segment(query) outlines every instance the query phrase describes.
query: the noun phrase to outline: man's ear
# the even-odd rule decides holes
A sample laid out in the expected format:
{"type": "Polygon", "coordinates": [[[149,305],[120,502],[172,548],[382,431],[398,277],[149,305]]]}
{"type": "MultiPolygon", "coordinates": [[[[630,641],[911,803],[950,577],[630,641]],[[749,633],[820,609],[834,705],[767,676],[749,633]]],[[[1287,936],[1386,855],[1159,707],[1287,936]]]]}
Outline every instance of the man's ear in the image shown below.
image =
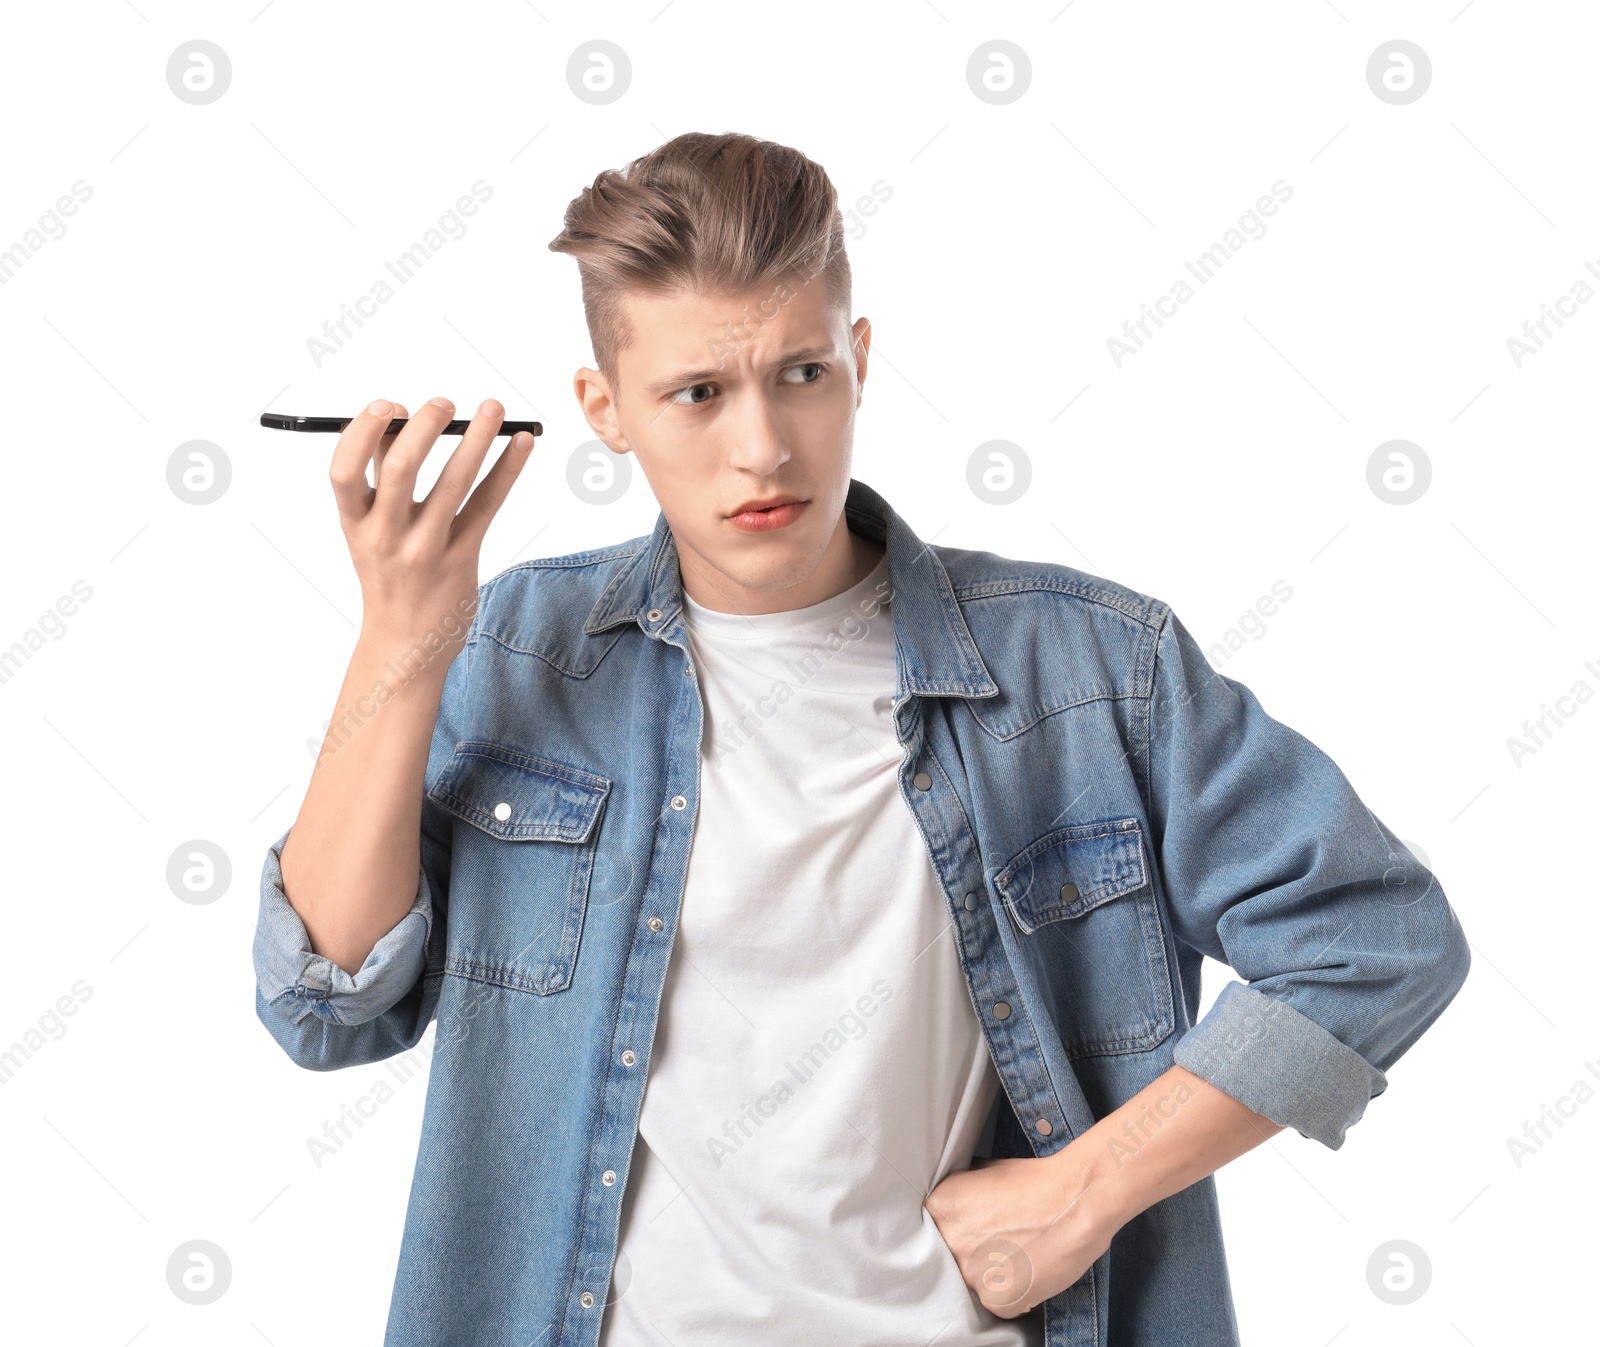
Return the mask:
{"type": "Polygon", "coordinates": [[[624,454],[632,451],[616,416],[616,404],[608,381],[601,371],[581,366],[575,373],[573,387],[584,416],[596,436],[614,453],[624,454]]]}
{"type": "Polygon", "coordinates": [[[861,400],[861,389],[864,385],[868,366],[868,355],[871,338],[871,321],[865,317],[857,318],[852,328],[852,347],[855,358],[858,390],[858,408],[861,400]]]}

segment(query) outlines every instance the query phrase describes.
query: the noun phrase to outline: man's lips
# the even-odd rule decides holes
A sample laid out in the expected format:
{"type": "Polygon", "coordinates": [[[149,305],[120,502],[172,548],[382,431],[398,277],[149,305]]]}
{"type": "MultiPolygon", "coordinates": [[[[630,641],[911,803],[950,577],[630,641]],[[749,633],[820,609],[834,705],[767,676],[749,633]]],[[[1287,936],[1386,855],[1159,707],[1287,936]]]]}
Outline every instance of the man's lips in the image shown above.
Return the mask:
{"type": "Polygon", "coordinates": [[[757,512],[777,507],[779,505],[798,502],[801,498],[781,496],[758,499],[750,499],[743,503],[733,511],[728,514],[730,518],[736,515],[757,512]]]}
{"type": "Polygon", "coordinates": [[[766,508],[754,508],[742,510],[728,517],[728,522],[746,532],[762,532],[781,528],[792,522],[806,508],[807,502],[802,500],[793,500],[766,508]]]}

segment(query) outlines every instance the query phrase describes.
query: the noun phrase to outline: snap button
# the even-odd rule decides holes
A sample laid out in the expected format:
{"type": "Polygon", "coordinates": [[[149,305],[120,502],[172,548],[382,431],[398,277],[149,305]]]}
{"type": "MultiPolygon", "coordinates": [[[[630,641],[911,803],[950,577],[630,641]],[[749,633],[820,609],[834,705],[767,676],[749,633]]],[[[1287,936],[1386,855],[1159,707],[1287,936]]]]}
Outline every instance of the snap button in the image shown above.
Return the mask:
{"type": "Polygon", "coordinates": [[[652,622],[658,621],[662,615],[662,610],[658,608],[653,608],[647,611],[647,619],[652,622]]]}
{"type": "Polygon", "coordinates": [[[1002,1021],[1008,1019],[1011,1013],[1011,1008],[1008,1003],[1002,1001],[995,1004],[993,1011],[995,1018],[1002,1021]]]}
{"type": "Polygon", "coordinates": [[[1047,1136],[1053,1134],[1053,1127],[1050,1121],[1044,1118],[1039,1118],[1034,1125],[1036,1132],[1042,1135],[1047,1136]]]}
{"type": "Polygon", "coordinates": [[[1060,889],[1060,896],[1063,900],[1070,901],[1076,900],[1079,896],[1079,891],[1077,886],[1071,882],[1067,882],[1062,885],[1060,889]]]}
{"type": "Polygon", "coordinates": [[[964,906],[966,910],[970,912],[976,910],[978,906],[978,901],[974,893],[969,892],[964,895],[964,906]]]}
{"type": "Polygon", "coordinates": [[[626,1066],[633,1066],[636,1062],[637,1058],[633,1050],[627,1049],[622,1052],[621,1057],[622,1064],[626,1066]]]}
{"type": "Polygon", "coordinates": [[[582,1307],[586,1309],[594,1307],[595,1302],[595,1298],[593,1294],[586,1291],[580,1295],[579,1300],[582,1307]]]}
{"type": "Polygon", "coordinates": [[[617,1176],[614,1170],[606,1170],[602,1176],[602,1183],[606,1186],[613,1186],[616,1182],[617,1176]]]}
{"type": "Polygon", "coordinates": [[[663,930],[664,926],[662,919],[657,916],[652,916],[648,921],[647,925],[652,932],[659,932],[663,930]]]}
{"type": "Polygon", "coordinates": [[[686,806],[686,799],[682,794],[673,796],[670,803],[672,809],[682,811],[686,806]]]}
{"type": "Polygon", "coordinates": [[[506,802],[500,802],[495,807],[493,811],[494,817],[500,821],[504,821],[510,818],[512,811],[511,806],[506,802]]]}
{"type": "Polygon", "coordinates": [[[925,791],[931,788],[932,782],[931,776],[925,772],[918,772],[913,778],[913,784],[917,789],[925,791]]]}

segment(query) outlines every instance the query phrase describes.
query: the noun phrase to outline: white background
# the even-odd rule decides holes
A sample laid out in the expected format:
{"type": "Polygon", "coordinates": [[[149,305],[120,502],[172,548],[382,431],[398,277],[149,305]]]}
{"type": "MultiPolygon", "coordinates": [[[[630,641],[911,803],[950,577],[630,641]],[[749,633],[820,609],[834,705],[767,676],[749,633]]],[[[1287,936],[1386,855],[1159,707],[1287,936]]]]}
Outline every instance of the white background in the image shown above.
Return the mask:
{"type": "MultiPolygon", "coordinates": [[[[0,1086],[8,1337],[56,1344],[380,1342],[426,1089],[417,1076],[320,1169],[306,1141],[385,1074],[379,1066],[324,1076],[295,1069],[255,1018],[250,950],[263,852],[294,818],[356,631],[360,598],[325,477],[333,439],[259,429],[262,410],[348,415],[373,398],[499,400],[546,431],[485,545],[481,571],[647,533],[657,513],[642,474],[616,505],[586,506],[566,487],[566,458],[588,438],[569,380],[591,358],[573,261],[546,250],[569,199],[596,175],[686,130],[747,132],[797,146],[826,168],[848,204],[882,181],[893,193],[852,237],[856,310],[875,330],[854,466],[926,539],[1080,566],[1168,600],[1205,647],[1280,580],[1294,595],[1221,669],[1335,757],[1376,814],[1431,859],[1474,947],[1471,977],[1336,1152],[1288,1132],[1220,1175],[1234,1290],[1247,1344],[1551,1343],[1589,1336],[1599,1097],[1518,1167],[1506,1142],[1599,1062],[1592,837],[1598,698],[1518,766],[1506,741],[1579,679],[1600,692],[1594,577],[1594,371],[1600,304],[1584,305],[1519,369],[1506,341],[1600,262],[1593,67],[1600,31],[1589,5],[1299,0],[1267,4],[726,3],[236,6],[106,2],[10,11],[0,102],[7,130],[0,249],[25,245],[0,294],[7,442],[0,651],[81,580],[93,594],[0,688],[6,771],[7,948],[0,1053],[81,982],[92,994],[0,1086]],[[469,227],[320,367],[306,344],[480,178],[494,190],[469,227]],[[1294,196],[1120,369],[1106,344],[1281,179],[1294,196]],[[968,456],[993,438],[1021,445],[1035,474],[1022,500],[996,508],[966,488],[968,456]],[[227,1294],[198,1308],[168,1290],[167,1258],[188,1239],[214,1241],[232,1263],[227,1294]],[[594,37],[618,43],[633,63],[625,95],[595,107],[568,88],[567,58],[594,37]],[[226,95],[196,107],[168,89],[168,57],[196,37],[219,44],[233,64],[226,95]],[[1368,56],[1396,37],[1421,45],[1434,67],[1426,94],[1400,107],[1368,88],[1368,56]],[[1395,506],[1367,485],[1368,457],[1396,437],[1422,446],[1434,476],[1419,501],[1395,506]],[[1432,1284],[1412,1305],[1391,1306],[1368,1288],[1368,1257],[1391,1238],[1425,1250],[1432,1284]],[[968,88],[968,57],[996,37],[1021,46],[1033,68],[1024,96],[993,106],[968,88]],[[231,885],[210,905],[180,902],[165,879],[170,856],[199,838],[231,858],[231,885]],[[214,504],[190,505],[167,486],[173,450],[198,438],[224,450],[232,484],[214,504]],[[62,236],[29,250],[29,231],[76,180],[93,188],[62,236]]],[[[1230,975],[1208,966],[1207,1001],[1230,975]]]]}

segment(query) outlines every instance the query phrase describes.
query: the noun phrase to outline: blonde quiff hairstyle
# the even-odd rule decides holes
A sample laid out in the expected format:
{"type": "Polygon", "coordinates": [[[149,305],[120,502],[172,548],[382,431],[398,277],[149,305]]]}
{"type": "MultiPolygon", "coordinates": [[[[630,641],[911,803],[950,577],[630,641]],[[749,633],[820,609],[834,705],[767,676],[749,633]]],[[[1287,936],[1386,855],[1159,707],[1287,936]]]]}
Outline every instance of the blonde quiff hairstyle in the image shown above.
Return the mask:
{"type": "MultiPolygon", "coordinates": [[[[617,396],[617,354],[634,340],[620,299],[627,290],[727,295],[772,286],[772,296],[758,304],[755,316],[770,319],[797,287],[821,278],[829,303],[850,312],[851,276],[836,190],[824,169],[796,149],[743,134],[684,133],[629,163],[623,170],[604,170],[568,204],[561,233],[547,246],[553,251],[572,255],[578,263],[586,319],[597,364],[617,396]]],[[[724,340],[737,345],[743,335],[739,325],[730,323],[724,340]]]]}

